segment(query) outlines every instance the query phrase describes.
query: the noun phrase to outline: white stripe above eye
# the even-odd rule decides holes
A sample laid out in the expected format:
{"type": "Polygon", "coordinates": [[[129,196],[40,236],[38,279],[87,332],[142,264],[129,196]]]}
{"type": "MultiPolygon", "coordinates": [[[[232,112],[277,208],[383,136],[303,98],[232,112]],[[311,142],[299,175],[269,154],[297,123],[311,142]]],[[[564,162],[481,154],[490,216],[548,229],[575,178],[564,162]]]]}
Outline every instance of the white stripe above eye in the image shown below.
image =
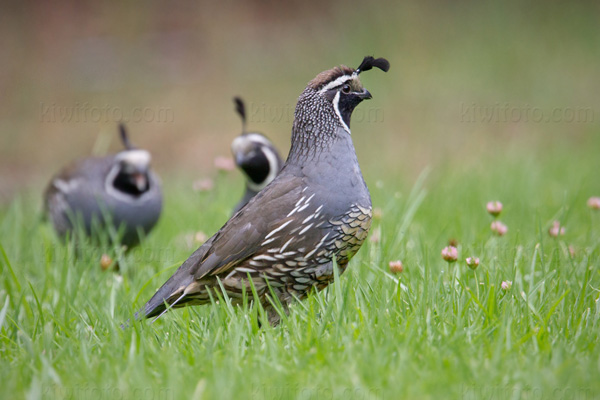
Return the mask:
{"type": "Polygon", "coordinates": [[[273,146],[273,145],[266,137],[261,134],[255,133],[248,133],[243,136],[241,136],[253,142],[262,144],[266,146],[273,146]]]}
{"type": "Polygon", "coordinates": [[[319,91],[320,94],[322,94],[329,90],[333,88],[341,85],[347,81],[352,79],[356,77],[355,76],[354,74],[352,75],[343,75],[331,82],[326,85],[321,89],[319,91]]]}
{"type": "Polygon", "coordinates": [[[143,168],[147,168],[151,161],[151,156],[148,151],[139,149],[133,150],[126,150],[121,152],[117,154],[115,158],[117,162],[123,161],[136,167],[141,169],[143,168]]]}
{"type": "Polygon", "coordinates": [[[335,112],[337,115],[343,128],[345,129],[348,134],[351,134],[349,127],[347,126],[342,117],[339,108],[339,106],[340,92],[337,92],[333,100],[333,105],[335,112]]]}

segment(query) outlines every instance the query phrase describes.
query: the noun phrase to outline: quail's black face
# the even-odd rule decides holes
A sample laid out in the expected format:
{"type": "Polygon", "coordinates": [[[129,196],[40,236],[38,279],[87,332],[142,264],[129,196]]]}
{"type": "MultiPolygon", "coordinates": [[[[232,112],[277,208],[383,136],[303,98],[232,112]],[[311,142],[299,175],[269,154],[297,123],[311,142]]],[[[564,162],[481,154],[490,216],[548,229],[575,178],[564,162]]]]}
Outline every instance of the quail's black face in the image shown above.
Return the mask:
{"type": "Polygon", "coordinates": [[[355,75],[344,75],[322,88],[321,91],[322,95],[330,101],[335,111],[340,117],[348,129],[350,125],[350,119],[353,111],[358,104],[364,100],[373,98],[367,90],[363,88],[357,76],[355,75]]]}
{"type": "Polygon", "coordinates": [[[281,161],[275,149],[268,139],[260,134],[252,133],[240,135],[232,142],[232,151],[237,165],[246,175],[248,179],[247,184],[256,190],[259,190],[273,179],[279,170],[281,165],[281,161]]]}
{"type": "Polygon", "coordinates": [[[114,187],[122,192],[135,196],[141,195],[149,189],[149,183],[148,172],[139,170],[131,169],[126,166],[122,166],[114,181],[114,187]]]}
{"type": "Polygon", "coordinates": [[[149,165],[150,159],[148,153],[142,150],[133,150],[120,153],[118,157],[118,171],[114,178],[113,185],[116,189],[124,193],[134,196],[138,196],[148,191],[150,187],[149,172],[149,165]]]}
{"type": "Polygon", "coordinates": [[[265,180],[269,173],[270,168],[269,166],[269,162],[266,156],[261,150],[259,145],[254,144],[247,153],[236,154],[236,163],[254,183],[259,184],[265,180]]]}

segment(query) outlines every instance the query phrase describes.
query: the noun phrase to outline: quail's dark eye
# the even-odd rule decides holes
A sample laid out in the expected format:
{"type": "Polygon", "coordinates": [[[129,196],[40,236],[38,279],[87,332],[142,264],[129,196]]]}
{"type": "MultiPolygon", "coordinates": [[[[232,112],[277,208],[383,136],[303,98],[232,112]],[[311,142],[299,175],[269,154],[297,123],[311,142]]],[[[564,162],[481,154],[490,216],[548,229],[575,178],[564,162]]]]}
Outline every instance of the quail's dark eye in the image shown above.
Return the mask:
{"type": "Polygon", "coordinates": [[[351,88],[349,84],[345,84],[342,88],[342,92],[345,94],[349,94],[351,92],[351,88]]]}

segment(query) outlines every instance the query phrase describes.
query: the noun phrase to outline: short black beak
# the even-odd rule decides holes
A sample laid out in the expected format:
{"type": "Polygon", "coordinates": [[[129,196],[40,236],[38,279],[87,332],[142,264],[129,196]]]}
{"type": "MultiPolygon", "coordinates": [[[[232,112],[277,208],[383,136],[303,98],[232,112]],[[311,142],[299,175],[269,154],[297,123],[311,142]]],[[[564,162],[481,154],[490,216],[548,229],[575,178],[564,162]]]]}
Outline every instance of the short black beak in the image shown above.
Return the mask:
{"type": "Polygon", "coordinates": [[[363,88],[363,92],[357,95],[363,100],[367,100],[372,98],[372,96],[370,92],[368,90],[364,89],[363,88]]]}

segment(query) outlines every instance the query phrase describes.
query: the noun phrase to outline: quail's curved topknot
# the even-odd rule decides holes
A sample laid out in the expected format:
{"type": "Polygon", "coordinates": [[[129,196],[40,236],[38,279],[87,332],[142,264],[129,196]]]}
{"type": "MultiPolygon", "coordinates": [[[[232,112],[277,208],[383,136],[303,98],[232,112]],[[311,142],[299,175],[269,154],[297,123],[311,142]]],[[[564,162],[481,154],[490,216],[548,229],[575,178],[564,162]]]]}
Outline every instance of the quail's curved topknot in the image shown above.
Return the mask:
{"type": "Polygon", "coordinates": [[[246,130],[246,116],[245,105],[244,101],[239,97],[237,95],[234,99],[235,104],[236,108],[236,112],[240,115],[242,122],[243,132],[247,131],[246,130]]]}
{"type": "Polygon", "coordinates": [[[387,59],[383,58],[379,58],[375,59],[374,57],[370,56],[366,56],[360,65],[356,70],[357,74],[371,69],[374,67],[378,68],[385,72],[389,71],[390,65],[387,59]]]}
{"type": "Polygon", "coordinates": [[[126,128],[124,123],[119,123],[119,128],[121,140],[126,150],[131,150],[135,149],[135,146],[130,142],[126,128]]]}
{"type": "Polygon", "coordinates": [[[316,90],[320,89],[329,83],[334,81],[344,75],[360,74],[362,72],[367,71],[375,67],[380,69],[386,73],[389,69],[390,65],[387,59],[383,58],[375,58],[371,56],[366,56],[356,70],[352,68],[342,65],[319,73],[314,79],[309,82],[308,86],[316,90]]]}

